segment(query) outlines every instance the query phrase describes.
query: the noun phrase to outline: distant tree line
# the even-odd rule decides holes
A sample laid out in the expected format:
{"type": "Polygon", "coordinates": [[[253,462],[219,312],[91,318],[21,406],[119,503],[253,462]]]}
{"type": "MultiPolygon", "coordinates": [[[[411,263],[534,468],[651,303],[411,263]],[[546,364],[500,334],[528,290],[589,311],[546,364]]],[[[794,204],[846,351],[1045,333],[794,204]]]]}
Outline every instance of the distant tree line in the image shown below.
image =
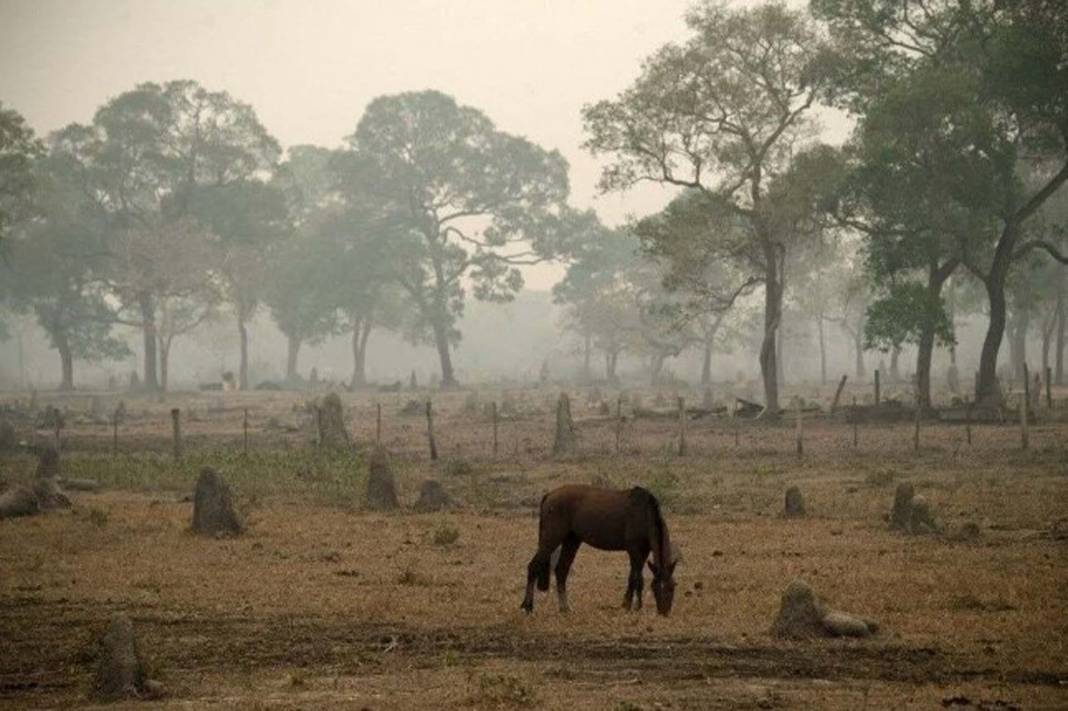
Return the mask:
{"type": "Polygon", "coordinates": [[[1014,370],[1025,363],[1028,334],[1038,333],[1043,361],[1062,379],[1066,314],[1064,274],[1068,203],[1068,8],[1052,0],[813,0],[805,11],[772,1],[747,9],[700,1],[686,14],[687,40],[662,46],[637,69],[637,79],[617,96],[584,107],[585,148],[605,160],[599,188],[619,192],[650,181],[675,191],[666,209],[615,228],[569,206],[568,166],[562,155],[500,130],[480,111],[433,90],[382,96],[371,102],[340,150],[295,145],[284,152],[248,104],[190,81],[142,84],[101,105],[89,125],[72,124],[39,141],[17,113],[0,105],[0,297],[8,311],[34,315],[59,355],[63,388],[74,387],[74,361],[129,356],[113,329],[123,324],[141,331],[144,386],[166,389],[172,343],[210,319],[232,318],[240,343],[239,385],[248,387],[248,323],[265,308],[288,341],[285,377],[296,382],[301,348],[344,333],[353,343],[352,387],[362,386],[368,342],[376,329],[389,329],[437,351],[443,387],[457,385],[452,357],[466,298],[507,302],[522,288],[521,266],[560,259],[568,271],[552,292],[581,356],[583,379],[617,380],[620,355],[641,356],[654,383],[663,377],[665,361],[691,348],[701,353],[701,381],[711,382],[715,352],[753,347],[769,414],[780,410],[785,338],[816,339],[822,380],[827,381],[827,327],[849,336],[857,378],[866,375],[865,351],[889,353],[894,376],[904,349],[916,349],[914,371],[920,404],[930,405],[932,353],[941,345],[956,363],[956,322],[969,311],[989,317],[975,384],[976,399],[998,399],[997,358],[1006,337],[1014,370]],[[842,146],[819,143],[819,110],[836,109],[852,118],[852,133],[842,146]]]}

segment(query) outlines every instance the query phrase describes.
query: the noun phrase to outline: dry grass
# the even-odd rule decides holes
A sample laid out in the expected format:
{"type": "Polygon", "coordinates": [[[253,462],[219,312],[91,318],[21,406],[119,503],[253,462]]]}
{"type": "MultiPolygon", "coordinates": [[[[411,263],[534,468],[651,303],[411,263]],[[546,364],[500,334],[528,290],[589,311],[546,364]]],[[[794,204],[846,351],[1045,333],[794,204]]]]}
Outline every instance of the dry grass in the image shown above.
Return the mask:
{"type": "MultiPolygon", "coordinates": [[[[435,399],[436,431],[445,462],[462,457],[470,466],[447,475],[426,461],[420,418],[384,417],[385,442],[393,449],[402,502],[413,503],[421,479],[435,473],[463,506],[456,513],[386,515],[363,512],[360,504],[366,473],[359,458],[317,452],[301,443],[302,434],[255,430],[251,457],[226,449],[240,434],[240,407],[186,428],[206,428],[181,464],[166,456],[166,420],[129,423],[151,453],[105,454],[110,435],[86,425],[68,431],[67,475],[99,478],[109,486],[105,494],[76,494],[74,511],[0,523],[0,635],[7,652],[0,660],[0,706],[67,706],[84,703],[89,676],[86,643],[116,609],[130,613],[174,706],[416,708],[832,708],[939,707],[945,699],[966,698],[976,707],[1059,708],[1068,704],[1068,571],[1065,544],[1043,535],[1068,509],[1068,426],[1051,423],[1032,428],[1032,450],[1022,453],[1012,427],[976,427],[970,449],[960,428],[928,427],[920,453],[911,452],[911,425],[864,427],[855,451],[850,427],[814,419],[806,423],[805,460],[794,456],[793,427],[744,426],[736,450],[731,422],[690,423],[687,458],[669,456],[673,422],[628,422],[623,456],[614,456],[614,423],[579,418],[580,454],[560,462],[550,459],[550,414],[502,424],[501,455],[490,455],[487,423],[462,412],[462,392],[435,399]],[[685,550],[673,616],[621,611],[626,571],[624,556],[581,549],[570,580],[571,615],[559,615],[552,595],[539,594],[533,617],[519,613],[526,566],[536,540],[535,504],[543,491],[566,480],[649,486],[665,501],[673,536],[685,550]],[[777,643],[767,633],[784,586],[801,575],[837,607],[878,619],[885,632],[872,641],[777,643]],[[218,467],[236,488],[252,525],[246,537],[207,541],[187,533],[192,505],[181,500],[206,461],[218,467]],[[891,534],[883,521],[898,481],[911,480],[950,527],[974,520],[983,531],[976,544],[891,534]],[[801,486],[810,516],[801,520],[780,519],[783,492],[789,485],[801,486]]],[[[287,415],[293,395],[242,395],[259,422],[287,415]]],[[[33,462],[18,457],[5,462],[8,479],[29,475],[33,462]]],[[[372,418],[354,427],[361,442],[374,435],[372,418]]],[[[367,397],[347,403],[358,414],[374,410],[367,397]]]]}

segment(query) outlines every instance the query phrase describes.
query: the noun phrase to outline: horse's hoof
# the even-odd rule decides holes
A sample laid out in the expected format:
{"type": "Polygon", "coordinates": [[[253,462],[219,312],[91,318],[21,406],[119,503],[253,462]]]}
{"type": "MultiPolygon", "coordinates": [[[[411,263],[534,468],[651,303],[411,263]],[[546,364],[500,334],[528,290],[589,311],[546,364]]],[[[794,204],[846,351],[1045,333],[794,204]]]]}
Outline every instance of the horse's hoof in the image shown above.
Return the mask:
{"type": "Polygon", "coordinates": [[[525,613],[529,615],[533,612],[533,604],[524,603],[521,604],[521,610],[525,613]]]}

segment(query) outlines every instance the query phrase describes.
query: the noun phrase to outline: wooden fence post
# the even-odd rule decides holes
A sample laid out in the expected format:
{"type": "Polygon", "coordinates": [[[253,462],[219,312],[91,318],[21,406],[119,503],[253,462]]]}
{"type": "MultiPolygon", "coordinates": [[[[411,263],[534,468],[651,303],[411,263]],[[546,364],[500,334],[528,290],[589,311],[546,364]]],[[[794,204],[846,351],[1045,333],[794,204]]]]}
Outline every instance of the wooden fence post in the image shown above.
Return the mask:
{"type": "Polygon", "coordinates": [[[382,414],[381,403],[376,403],[376,436],[375,440],[377,446],[381,444],[382,414]]]}
{"type": "Polygon", "coordinates": [[[740,445],[740,436],[738,418],[738,403],[736,398],[732,405],[731,414],[734,436],[734,444],[737,449],[740,445]]]}
{"type": "Polygon", "coordinates": [[[112,449],[113,456],[118,453],[118,436],[119,414],[119,410],[117,406],[113,416],[113,420],[112,424],[113,426],[112,449]]]}
{"type": "Polygon", "coordinates": [[[798,461],[799,460],[803,459],[804,450],[803,445],[803,424],[802,420],[803,416],[802,407],[802,399],[799,395],[796,399],[796,449],[798,461]]]}
{"type": "Polygon", "coordinates": [[[248,458],[249,448],[249,412],[247,406],[243,411],[243,446],[244,456],[248,458]]]}
{"type": "Polygon", "coordinates": [[[499,442],[498,437],[498,410],[496,400],[491,403],[492,426],[493,430],[493,446],[492,451],[494,456],[496,457],[498,453],[499,442]]]}
{"type": "Polygon", "coordinates": [[[1053,406],[1051,386],[1052,384],[1052,368],[1048,365],[1045,370],[1046,385],[1046,393],[1047,409],[1052,411],[1053,406]]]}
{"type": "Polygon", "coordinates": [[[920,445],[920,426],[922,409],[920,399],[919,393],[917,392],[915,408],[914,438],[914,451],[918,453],[920,445]]]}
{"type": "Polygon", "coordinates": [[[317,441],[317,446],[322,448],[323,440],[322,413],[321,407],[317,403],[315,406],[316,423],[317,441]]]}
{"type": "Polygon", "coordinates": [[[623,425],[622,406],[622,401],[623,397],[621,392],[617,398],[617,421],[615,443],[615,450],[616,454],[619,454],[621,445],[621,437],[623,425]]]}
{"type": "Polygon", "coordinates": [[[852,414],[853,418],[853,447],[857,449],[859,440],[858,433],[858,413],[856,409],[857,402],[855,394],[852,399],[853,410],[852,414]]]}
{"type": "Polygon", "coordinates": [[[966,440],[968,445],[971,446],[972,442],[972,428],[971,430],[973,405],[970,397],[966,397],[966,440]]]}
{"type": "Polygon", "coordinates": [[[436,461],[438,457],[437,449],[433,431],[432,406],[430,398],[426,402],[426,410],[427,428],[430,458],[432,461],[436,461]]]}
{"type": "Polygon", "coordinates": [[[880,382],[880,374],[879,369],[874,369],[874,404],[877,408],[879,406],[881,401],[880,382]]]}
{"type": "Polygon", "coordinates": [[[1029,374],[1027,364],[1023,363],[1023,368],[1024,386],[1022,403],[1020,405],[1021,444],[1022,449],[1027,450],[1029,446],[1028,415],[1028,411],[1030,403],[1030,389],[1029,374]]]}
{"type": "Polygon", "coordinates": [[[678,452],[679,457],[685,456],[687,451],[686,436],[686,412],[685,410],[684,397],[678,396],[677,401],[679,416],[679,429],[678,452]]]}
{"type": "Polygon", "coordinates": [[[182,446],[180,424],[180,408],[172,408],[170,412],[172,420],[173,446],[173,454],[176,461],[181,459],[182,455],[182,446]]]}
{"type": "Polygon", "coordinates": [[[830,412],[832,415],[836,412],[839,404],[840,398],[847,381],[847,375],[843,374],[836,389],[830,412]]]}

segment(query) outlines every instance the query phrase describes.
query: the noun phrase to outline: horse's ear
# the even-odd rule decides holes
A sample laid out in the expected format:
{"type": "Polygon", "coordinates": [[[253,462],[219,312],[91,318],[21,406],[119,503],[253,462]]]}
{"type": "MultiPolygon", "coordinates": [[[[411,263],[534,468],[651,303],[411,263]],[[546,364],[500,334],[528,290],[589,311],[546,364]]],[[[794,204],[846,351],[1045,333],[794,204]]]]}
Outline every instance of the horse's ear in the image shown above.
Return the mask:
{"type": "Polygon", "coordinates": [[[667,572],[669,576],[673,575],[675,568],[679,561],[674,559],[667,567],[667,572]]]}
{"type": "Polygon", "coordinates": [[[651,559],[648,563],[649,568],[654,575],[654,576],[659,575],[659,570],[655,563],[651,559]]]}

